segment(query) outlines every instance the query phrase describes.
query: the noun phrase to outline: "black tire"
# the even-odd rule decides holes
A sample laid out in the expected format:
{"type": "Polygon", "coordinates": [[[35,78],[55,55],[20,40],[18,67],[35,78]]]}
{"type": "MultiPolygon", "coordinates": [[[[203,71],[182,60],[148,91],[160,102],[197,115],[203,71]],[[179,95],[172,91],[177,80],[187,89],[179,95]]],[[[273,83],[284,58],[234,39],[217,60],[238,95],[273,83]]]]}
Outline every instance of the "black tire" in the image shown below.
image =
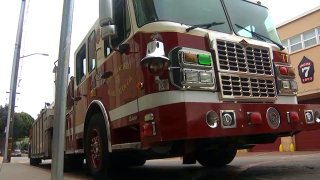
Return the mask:
{"type": "Polygon", "coordinates": [[[129,166],[143,166],[146,162],[146,160],[144,159],[135,159],[131,161],[130,162],[129,166]]]}
{"type": "Polygon", "coordinates": [[[33,166],[37,166],[43,161],[39,158],[30,158],[30,165],[33,166]]]}
{"type": "Polygon", "coordinates": [[[106,126],[104,120],[103,116],[100,114],[95,114],[90,118],[85,134],[85,149],[86,161],[88,169],[89,170],[91,175],[93,175],[95,179],[98,179],[102,177],[105,171],[107,171],[111,168],[110,154],[108,150],[108,146],[106,126]]]}
{"type": "Polygon", "coordinates": [[[82,169],[83,165],[84,159],[82,156],[78,155],[65,155],[64,160],[64,171],[68,172],[69,171],[74,171],[82,169]]]}
{"type": "Polygon", "coordinates": [[[112,158],[112,164],[117,167],[129,167],[138,166],[142,166],[146,163],[146,159],[143,157],[136,154],[129,154],[122,153],[118,154],[113,154],[111,158],[112,158]]]}
{"type": "Polygon", "coordinates": [[[231,149],[221,148],[219,149],[214,149],[201,151],[197,153],[197,160],[202,166],[207,167],[223,167],[230,163],[234,158],[236,156],[237,150],[231,149]]]}

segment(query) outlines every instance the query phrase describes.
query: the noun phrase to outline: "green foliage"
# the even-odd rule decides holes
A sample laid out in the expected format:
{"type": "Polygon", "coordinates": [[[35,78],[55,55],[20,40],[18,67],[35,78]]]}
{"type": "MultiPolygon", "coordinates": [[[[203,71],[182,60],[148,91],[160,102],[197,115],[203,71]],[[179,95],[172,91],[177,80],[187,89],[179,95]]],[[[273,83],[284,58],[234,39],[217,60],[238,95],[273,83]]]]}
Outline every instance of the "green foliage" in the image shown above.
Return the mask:
{"type": "Polygon", "coordinates": [[[14,139],[18,138],[22,138],[30,136],[29,135],[29,131],[31,128],[34,121],[34,119],[28,114],[24,112],[20,112],[22,113],[15,113],[15,119],[14,126],[13,137],[14,139]]]}
{"type": "MultiPolygon", "coordinates": [[[[15,113],[14,116],[13,138],[15,140],[19,138],[24,138],[29,136],[29,131],[32,126],[34,119],[28,114],[24,112],[20,112],[22,113],[15,113]]],[[[8,111],[8,107],[6,106],[4,107],[0,106],[0,136],[2,135],[3,137],[6,124],[8,111]]]]}
{"type": "Polygon", "coordinates": [[[17,139],[16,140],[13,144],[13,149],[15,149],[28,150],[29,142],[29,138],[27,137],[23,138],[17,139]]]}
{"type": "Polygon", "coordinates": [[[2,107],[4,106],[0,106],[0,135],[1,137],[4,133],[6,125],[7,117],[8,110],[8,106],[2,107]]]}

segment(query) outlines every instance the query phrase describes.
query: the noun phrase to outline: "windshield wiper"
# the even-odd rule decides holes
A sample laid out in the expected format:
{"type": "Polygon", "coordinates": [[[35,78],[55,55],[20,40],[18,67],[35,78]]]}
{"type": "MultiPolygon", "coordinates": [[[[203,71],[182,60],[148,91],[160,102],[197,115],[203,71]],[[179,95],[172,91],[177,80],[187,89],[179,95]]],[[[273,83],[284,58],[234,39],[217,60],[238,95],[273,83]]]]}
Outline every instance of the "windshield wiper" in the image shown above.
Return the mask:
{"type": "Polygon", "coordinates": [[[225,22],[212,22],[210,23],[201,24],[193,25],[185,30],[187,31],[185,32],[188,32],[196,28],[200,28],[198,27],[202,28],[206,28],[207,29],[213,26],[215,26],[225,24],[225,22]]]}
{"type": "Polygon", "coordinates": [[[260,39],[261,40],[265,41],[267,40],[271,42],[279,47],[281,51],[285,49],[282,45],[276,42],[271,39],[260,34],[247,29],[237,24],[235,24],[238,28],[242,29],[250,33],[254,36],[260,39]]]}

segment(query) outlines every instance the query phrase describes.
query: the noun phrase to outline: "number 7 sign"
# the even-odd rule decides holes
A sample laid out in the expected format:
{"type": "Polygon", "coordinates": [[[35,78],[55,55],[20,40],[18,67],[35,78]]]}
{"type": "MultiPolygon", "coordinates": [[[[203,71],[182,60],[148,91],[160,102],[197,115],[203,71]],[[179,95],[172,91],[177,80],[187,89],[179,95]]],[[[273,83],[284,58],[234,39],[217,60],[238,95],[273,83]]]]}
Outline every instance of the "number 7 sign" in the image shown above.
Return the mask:
{"type": "Polygon", "coordinates": [[[304,56],[302,60],[299,64],[298,66],[299,74],[302,83],[308,83],[313,81],[314,79],[314,64],[311,60],[304,56]]]}

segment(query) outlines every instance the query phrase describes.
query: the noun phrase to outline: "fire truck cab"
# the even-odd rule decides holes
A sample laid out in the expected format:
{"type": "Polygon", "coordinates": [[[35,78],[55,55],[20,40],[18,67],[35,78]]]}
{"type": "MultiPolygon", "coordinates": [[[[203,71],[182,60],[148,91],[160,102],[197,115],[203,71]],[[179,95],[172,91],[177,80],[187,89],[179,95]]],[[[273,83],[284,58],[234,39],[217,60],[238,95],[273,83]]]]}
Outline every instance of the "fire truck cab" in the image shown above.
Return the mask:
{"type": "MultiPolygon", "coordinates": [[[[183,156],[183,161],[186,165],[198,161],[202,166],[218,167],[226,165],[232,161],[238,149],[249,148],[257,144],[274,142],[277,137],[294,135],[300,131],[318,129],[320,121],[320,105],[298,105],[296,97],[298,87],[295,78],[295,69],[291,66],[288,54],[281,44],[267,8],[257,2],[240,0],[100,0],[100,16],[76,51],[74,64],[75,70],[67,91],[67,104],[65,148],[66,158],[70,157],[74,163],[79,163],[85,158],[91,173],[96,176],[112,166],[123,166],[142,165],[149,159],[183,156]]],[[[39,159],[39,156],[30,155],[32,159],[39,159]]]]}

